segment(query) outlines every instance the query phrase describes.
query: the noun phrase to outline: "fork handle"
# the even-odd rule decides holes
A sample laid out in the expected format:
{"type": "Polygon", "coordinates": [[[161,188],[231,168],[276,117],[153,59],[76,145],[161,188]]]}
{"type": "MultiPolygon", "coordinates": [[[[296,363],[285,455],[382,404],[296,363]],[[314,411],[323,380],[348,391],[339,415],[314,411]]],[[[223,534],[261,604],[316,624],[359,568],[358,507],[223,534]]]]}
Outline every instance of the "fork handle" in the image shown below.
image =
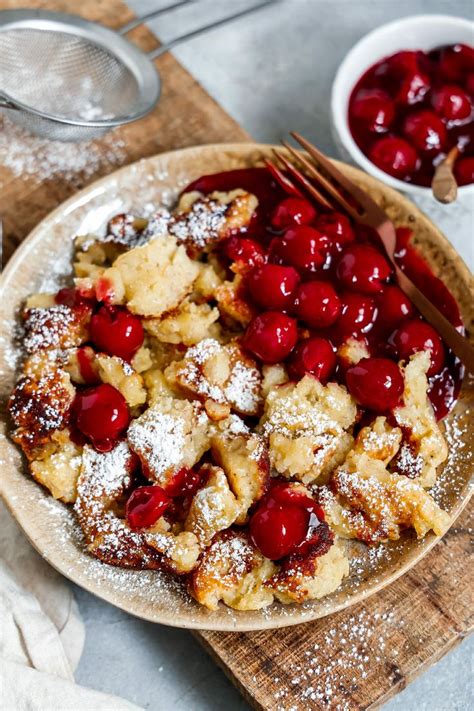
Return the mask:
{"type": "Polygon", "coordinates": [[[412,301],[427,321],[431,323],[441,335],[445,342],[462,362],[469,373],[474,374],[474,348],[469,342],[467,338],[462,335],[424,295],[398,266],[399,265],[395,265],[395,270],[398,281],[400,287],[412,301]]]}

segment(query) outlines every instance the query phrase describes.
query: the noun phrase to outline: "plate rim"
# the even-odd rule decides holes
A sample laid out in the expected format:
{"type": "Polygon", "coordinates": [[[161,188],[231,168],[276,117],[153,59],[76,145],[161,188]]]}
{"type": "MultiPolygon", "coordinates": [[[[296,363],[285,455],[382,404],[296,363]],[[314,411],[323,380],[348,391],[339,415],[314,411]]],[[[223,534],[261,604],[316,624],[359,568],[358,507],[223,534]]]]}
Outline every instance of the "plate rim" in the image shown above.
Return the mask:
{"type": "MultiPolygon", "coordinates": [[[[221,621],[213,621],[210,614],[209,622],[176,619],[176,613],[172,612],[159,614],[134,611],[124,603],[113,600],[100,590],[100,586],[94,586],[91,579],[80,573],[75,575],[45,554],[35,542],[33,532],[23,520],[23,513],[19,514],[10,498],[2,475],[0,479],[0,493],[9,511],[37,552],[54,568],[73,583],[120,609],[141,619],[178,628],[210,631],[241,632],[276,629],[312,621],[340,611],[361,602],[391,584],[407,572],[426,555],[443,537],[430,533],[424,539],[420,547],[410,553],[407,562],[396,567],[393,572],[364,590],[354,592],[327,611],[324,606],[315,607],[314,613],[305,608],[300,615],[296,613],[288,617],[268,618],[263,614],[252,623],[238,622],[239,611],[232,611],[237,618],[221,621]]],[[[156,154],[126,165],[91,183],[62,202],[39,222],[17,248],[0,275],[0,299],[22,262],[36,246],[46,226],[56,224],[67,214],[105,190],[118,176],[134,171],[137,165],[150,164],[179,155],[195,154],[201,151],[218,150],[224,152],[262,152],[281,147],[270,144],[240,142],[197,145],[156,154]]],[[[436,235],[444,250],[456,257],[456,271],[462,271],[464,279],[474,285],[474,278],[464,261],[440,229],[407,197],[356,167],[339,161],[333,162],[355,175],[360,174],[363,179],[390,199],[391,195],[408,204],[415,214],[423,220],[436,235]]],[[[473,494],[472,489],[467,489],[462,497],[457,502],[450,515],[449,531],[458,517],[468,504],[473,494]]],[[[0,362],[4,359],[3,345],[0,349],[0,362]]],[[[16,464],[5,463],[5,467],[12,466],[17,471],[16,464]]],[[[256,616],[260,611],[253,611],[256,616]]]]}

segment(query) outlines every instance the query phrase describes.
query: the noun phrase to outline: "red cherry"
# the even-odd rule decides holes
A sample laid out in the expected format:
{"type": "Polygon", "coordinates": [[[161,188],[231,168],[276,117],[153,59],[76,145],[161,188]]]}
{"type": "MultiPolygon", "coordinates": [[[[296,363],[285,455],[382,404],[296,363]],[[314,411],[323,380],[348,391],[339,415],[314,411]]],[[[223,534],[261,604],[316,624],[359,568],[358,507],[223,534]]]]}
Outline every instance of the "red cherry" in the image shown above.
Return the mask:
{"type": "Polygon", "coordinates": [[[297,332],[296,321],[285,314],[275,311],[269,311],[256,316],[249,325],[243,339],[244,346],[253,354],[265,363],[274,364],[283,361],[293,349],[297,340],[297,332]]]}
{"type": "Polygon", "coordinates": [[[474,72],[470,73],[466,79],[465,84],[465,86],[467,91],[471,96],[474,95],[474,72]]]}
{"type": "Polygon", "coordinates": [[[368,332],[371,328],[375,319],[377,312],[375,301],[370,296],[347,292],[341,296],[341,312],[337,324],[337,328],[346,336],[359,334],[368,332]]]}
{"type": "Polygon", "coordinates": [[[103,384],[77,393],[72,408],[73,420],[81,433],[87,437],[98,451],[110,451],[114,446],[116,442],[123,434],[129,425],[130,417],[125,399],[117,389],[108,384],[103,384]]]}
{"type": "Polygon", "coordinates": [[[348,218],[343,214],[335,211],[329,213],[321,214],[317,219],[315,223],[315,227],[322,235],[326,237],[330,246],[331,252],[336,252],[341,251],[345,244],[349,243],[355,240],[355,233],[348,218]]]}
{"type": "Polygon", "coordinates": [[[404,389],[403,377],[397,364],[387,358],[364,358],[356,365],[348,369],[346,373],[346,381],[349,392],[361,406],[379,412],[385,412],[394,408],[399,402],[404,389]]]}
{"type": "Polygon", "coordinates": [[[348,289],[362,293],[370,294],[379,292],[384,288],[384,284],[391,275],[391,268],[385,257],[375,248],[369,245],[359,244],[348,245],[342,254],[337,265],[336,274],[342,285],[348,289]]]}
{"type": "Polygon", "coordinates": [[[100,350],[113,356],[117,356],[129,362],[143,344],[144,332],[140,318],[132,314],[125,308],[102,306],[92,317],[90,325],[90,334],[93,344],[100,350]]]}
{"type": "Polygon", "coordinates": [[[290,358],[288,365],[288,371],[292,379],[299,380],[307,374],[311,375],[324,384],[328,381],[334,370],[336,365],[336,356],[333,348],[331,344],[327,339],[316,337],[312,337],[302,341],[297,345],[290,358]]]}
{"type": "Polygon", "coordinates": [[[387,60],[389,73],[397,78],[402,78],[418,70],[418,51],[403,50],[394,54],[387,60]]]}
{"type": "Polygon", "coordinates": [[[251,297],[256,304],[264,309],[273,310],[283,310],[291,307],[294,301],[294,295],[300,280],[298,273],[293,267],[289,267],[272,264],[267,264],[253,270],[248,277],[248,286],[251,297]]]}
{"type": "Polygon", "coordinates": [[[274,238],[270,244],[270,259],[275,262],[279,263],[288,264],[297,268],[313,272],[325,262],[328,252],[328,239],[315,229],[308,226],[297,226],[289,229],[282,237],[274,238]]]}
{"type": "Polygon", "coordinates": [[[341,307],[340,301],[332,285],[328,282],[316,281],[310,281],[300,285],[297,291],[296,298],[296,315],[311,328],[326,328],[332,325],[337,319],[339,315],[341,307]]]}
{"type": "Polygon", "coordinates": [[[417,149],[423,152],[439,152],[443,147],[446,141],[446,129],[442,121],[433,111],[421,110],[406,117],[403,126],[404,133],[410,140],[417,149]]]}
{"type": "Polygon", "coordinates": [[[404,179],[410,177],[417,168],[418,160],[418,156],[415,150],[408,142],[401,138],[395,137],[385,137],[378,140],[372,147],[369,152],[369,158],[380,169],[398,179],[404,179]]]}
{"type": "Polygon", "coordinates": [[[474,157],[465,157],[467,158],[462,158],[455,163],[454,168],[454,172],[458,185],[466,185],[474,183],[474,157]]]}
{"type": "Polygon", "coordinates": [[[466,92],[461,88],[455,85],[444,85],[433,92],[431,99],[432,106],[438,115],[449,121],[467,119],[471,114],[472,108],[470,99],[466,92]]]}
{"type": "Polygon", "coordinates": [[[313,499],[286,483],[273,480],[270,484],[270,491],[260,502],[250,521],[249,527],[251,537],[254,543],[265,556],[273,560],[278,560],[293,553],[305,555],[320,539],[320,530],[327,530],[323,511],[313,499]]]}
{"type": "Polygon", "coordinates": [[[126,503],[126,515],[128,523],[132,529],[148,528],[154,524],[164,514],[170,503],[170,499],[162,488],[157,486],[145,486],[139,487],[133,491],[126,503]]]}
{"type": "Polygon", "coordinates": [[[272,226],[277,230],[283,230],[295,225],[306,225],[311,223],[315,218],[317,214],[316,210],[310,202],[302,198],[294,197],[288,197],[278,204],[273,213],[271,220],[272,226]]]}
{"type": "Polygon", "coordinates": [[[429,350],[431,354],[431,364],[427,374],[430,376],[440,372],[444,364],[445,356],[444,346],[440,337],[435,329],[427,323],[418,319],[412,319],[402,324],[389,338],[389,343],[398,359],[406,360],[415,353],[424,350],[429,350]]]}
{"type": "Polygon", "coordinates": [[[430,81],[428,76],[421,72],[415,71],[404,79],[396,96],[396,102],[404,106],[411,106],[423,100],[430,88],[430,81]]]}
{"type": "Polygon", "coordinates": [[[439,62],[439,70],[442,76],[453,82],[462,81],[468,73],[474,71],[474,49],[467,45],[461,44],[457,44],[443,49],[439,62]]]}
{"type": "Polygon", "coordinates": [[[301,507],[294,505],[279,506],[275,503],[268,502],[257,508],[250,521],[249,528],[251,537],[254,543],[264,556],[272,560],[278,560],[290,554],[297,545],[303,542],[307,535],[309,519],[308,513],[301,507]]]}
{"type": "Polygon", "coordinates": [[[252,239],[233,236],[228,239],[225,250],[228,258],[233,262],[241,262],[251,268],[264,263],[265,261],[265,252],[263,248],[259,243],[252,239]]]}
{"type": "Polygon", "coordinates": [[[201,472],[193,469],[183,468],[176,473],[166,487],[166,494],[171,498],[187,496],[193,496],[196,492],[204,483],[204,478],[201,472]]]}
{"type": "Polygon", "coordinates": [[[394,104],[387,93],[378,89],[359,91],[351,107],[352,116],[363,125],[365,129],[371,132],[376,133],[387,131],[395,117],[395,109],[394,104]]]}
{"type": "Polygon", "coordinates": [[[397,286],[389,284],[377,298],[378,316],[378,321],[382,325],[385,332],[390,332],[403,320],[414,315],[414,309],[410,300],[402,290],[397,286]]]}

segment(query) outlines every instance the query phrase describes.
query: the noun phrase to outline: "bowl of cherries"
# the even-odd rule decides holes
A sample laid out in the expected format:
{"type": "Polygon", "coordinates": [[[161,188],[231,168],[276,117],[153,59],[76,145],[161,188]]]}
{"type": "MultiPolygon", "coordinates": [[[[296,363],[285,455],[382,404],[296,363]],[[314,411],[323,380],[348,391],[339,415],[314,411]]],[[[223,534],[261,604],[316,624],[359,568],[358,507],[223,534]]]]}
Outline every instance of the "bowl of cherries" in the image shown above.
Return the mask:
{"type": "Polygon", "coordinates": [[[436,167],[455,145],[460,151],[453,170],[459,187],[458,198],[474,196],[474,55],[472,22],[460,18],[436,15],[420,15],[402,19],[380,27],[361,39],[348,54],[340,66],[333,84],[331,103],[332,125],[334,137],[344,158],[356,163],[369,173],[395,188],[416,195],[431,195],[431,183],[436,167]]]}

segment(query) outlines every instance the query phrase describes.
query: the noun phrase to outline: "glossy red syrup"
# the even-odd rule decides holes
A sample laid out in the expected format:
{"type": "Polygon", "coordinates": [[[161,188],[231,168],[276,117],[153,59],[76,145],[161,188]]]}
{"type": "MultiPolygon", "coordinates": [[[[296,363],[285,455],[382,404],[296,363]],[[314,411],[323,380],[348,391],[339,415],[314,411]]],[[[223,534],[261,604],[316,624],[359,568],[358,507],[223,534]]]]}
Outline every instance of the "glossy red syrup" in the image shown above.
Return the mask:
{"type": "Polygon", "coordinates": [[[171,502],[164,490],[159,486],[143,486],[135,489],[130,496],[126,504],[126,517],[129,524],[132,529],[148,528],[156,523],[161,516],[165,513],[171,502]]]}
{"type": "Polygon", "coordinates": [[[194,496],[197,490],[205,483],[206,477],[202,471],[197,471],[193,469],[181,468],[174,476],[170,482],[166,487],[166,493],[169,497],[174,498],[190,496],[194,496]]]}
{"type": "Polygon", "coordinates": [[[227,241],[225,248],[225,253],[228,259],[238,265],[237,272],[244,272],[257,266],[263,265],[266,261],[266,254],[264,249],[259,243],[252,239],[236,236],[232,236],[227,241]]]}
{"type": "Polygon", "coordinates": [[[135,316],[123,307],[102,306],[92,317],[90,325],[90,336],[93,343],[98,349],[112,356],[117,356],[129,362],[143,344],[144,332],[140,318],[135,316]]]}
{"type": "Polygon", "coordinates": [[[97,301],[101,302],[105,304],[111,304],[114,299],[114,290],[112,282],[108,279],[104,277],[100,277],[98,281],[96,287],[96,291],[95,296],[97,301]]]}
{"type": "Polygon", "coordinates": [[[68,287],[60,290],[55,297],[55,301],[57,304],[64,305],[74,308],[84,307],[87,308],[91,308],[92,302],[90,298],[77,289],[68,287]]]}
{"type": "MultiPolygon", "coordinates": [[[[253,246],[246,254],[260,254],[264,260],[270,239],[270,262],[296,269],[301,278],[294,305],[288,313],[273,310],[257,314],[242,341],[253,355],[265,363],[281,362],[290,357],[300,338],[317,337],[328,339],[336,348],[351,335],[366,340],[371,356],[396,359],[388,344],[389,336],[408,319],[417,318],[424,323],[414,306],[395,284],[393,274],[386,274],[386,257],[380,249],[378,240],[367,229],[353,223],[343,213],[319,211],[312,224],[294,227],[276,236],[270,219],[285,196],[282,187],[269,172],[263,183],[261,193],[264,197],[266,223],[260,214],[259,230],[249,236],[244,232],[237,237],[238,242],[251,242],[253,246]],[[371,293],[361,293],[359,285],[350,283],[351,290],[341,284],[336,275],[339,261],[345,250],[357,245],[365,250],[369,247],[379,253],[367,275],[365,262],[355,275],[358,284],[369,283],[375,290],[371,293]],[[288,232],[299,230],[310,234],[310,264],[291,248],[283,242],[288,232]],[[331,294],[332,308],[325,303],[325,294],[331,294]],[[379,273],[374,270],[379,261],[384,265],[379,273]]],[[[402,269],[451,322],[462,331],[462,323],[458,307],[451,293],[433,273],[415,249],[410,246],[411,229],[398,228],[396,259],[402,269]]],[[[462,366],[449,350],[445,349],[445,361],[440,371],[429,377],[429,396],[438,419],[444,417],[453,406],[458,396],[463,374],[462,366]]],[[[189,187],[207,192],[257,186],[266,169],[245,169],[203,178],[189,187]]],[[[407,52],[398,57],[394,70],[401,75],[417,61],[418,53],[407,52]]],[[[348,364],[339,363],[338,374],[343,383],[348,364]]],[[[232,270],[239,271],[238,262],[227,252],[232,270]]],[[[258,311],[263,308],[254,303],[258,311]]]]}
{"type": "Polygon", "coordinates": [[[323,511],[314,500],[285,483],[279,482],[272,485],[269,493],[260,501],[256,510],[250,520],[249,528],[251,537],[254,543],[264,556],[272,560],[278,560],[294,553],[305,554],[318,543],[320,533],[325,526],[323,511]]]}
{"type": "Polygon", "coordinates": [[[95,387],[86,389],[77,393],[71,409],[72,422],[82,435],[91,442],[96,450],[102,452],[111,451],[128,427],[130,419],[129,411],[125,399],[117,389],[108,384],[102,384],[95,387]]]}
{"type": "MultiPolygon", "coordinates": [[[[419,185],[430,186],[436,165],[454,145],[459,147],[463,158],[472,158],[474,154],[474,48],[466,45],[453,45],[437,48],[429,52],[415,51],[403,51],[379,61],[367,70],[354,87],[349,102],[348,120],[352,136],[364,154],[381,169],[399,179],[419,185]]],[[[458,180],[461,185],[474,182],[472,173],[460,170],[458,180]]]]}

